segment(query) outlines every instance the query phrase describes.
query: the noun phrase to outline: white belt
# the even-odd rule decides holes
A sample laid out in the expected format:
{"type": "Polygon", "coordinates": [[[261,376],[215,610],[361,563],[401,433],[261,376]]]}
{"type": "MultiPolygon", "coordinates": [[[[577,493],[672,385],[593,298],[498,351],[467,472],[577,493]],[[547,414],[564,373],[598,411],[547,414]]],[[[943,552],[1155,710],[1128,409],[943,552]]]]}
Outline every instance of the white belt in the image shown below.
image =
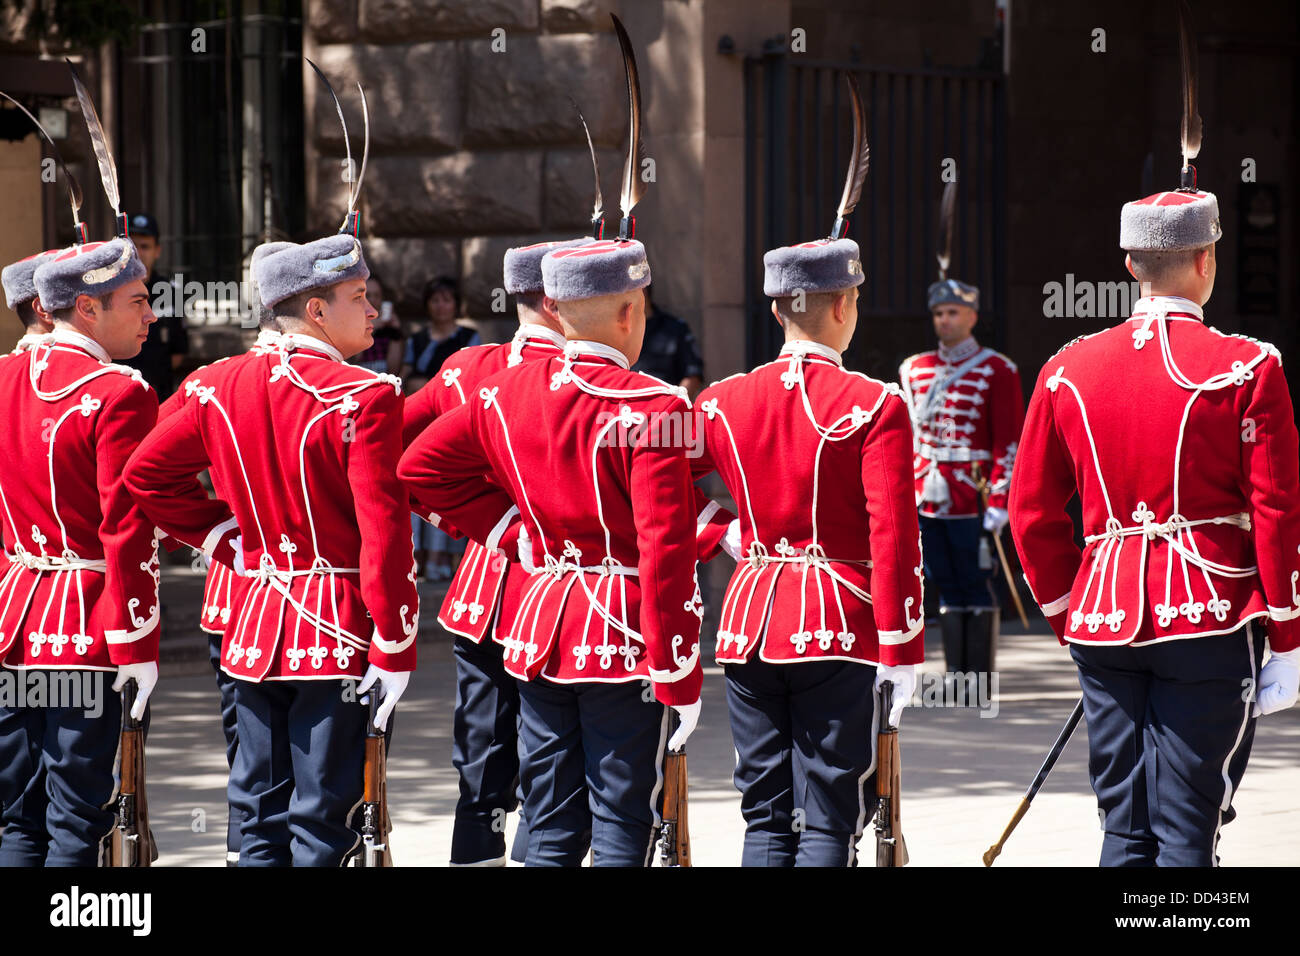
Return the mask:
{"type": "Polygon", "coordinates": [[[563,558],[557,559],[548,554],[544,558],[543,566],[533,568],[531,575],[547,575],[557,578],[571,572],[593,573],[604,576],[619,575],[630,577],[638,577],[638,569],[621,564],[610,557],[604,558],[599,566],[583,566],[563,558]]]}
{"type": "Polygon", "coordinates": [[[244,576],[256,580],[263,585],[268,585],[295,609],[301,618],[330,637],[362,651],[368,650],[369,642],[343,628],[337,620],[331,622],[305,606],[293,597],[291,587],[293,579],[322,575],[345,574],[360,574],[360,568],[340,568],[320,563],[324,559],[316,558],[312,565],[304,569],[286,570],[275,567],[269,556],[263,553],[261,562],[257,568],[244,570],[244,576]]]}
{"type": "Polygon", "coordinates": [[[74,555],[70,557],[64,556],[37,555],[25,550],[20,550],[8,556],[12,564],[19,564],[28,569],[43,572],[56,571],[83,570],[87,571],[106,572],[107,567],[105,559],[85,559],[74,555]]]}
{"type": "Polygon", "coordinates": [[[1100,540],[1119,538],[1144,534],[1150,541],[1158,536],[1166,538],[1182,530],[1196,526],[1211,525],[1233,525],[1245,531],[1251,531],[1251,520],[1247,513],[1237,513],[1232,515],[1190,520],[1180,515],[1172,515],[1166,522],[1155,522],[1149,519],[1144,519],[1141,525],[1121,526],[1117,518],[1108,519],[1106,531],[1086,536],[1085,543],[1090,544],[1100,540]]]}
{"type": "Polygon", "coordinates": [[[792,548],[784,538],[776,545],[777,556],[770,555],[765,545],[760,542],[752,542],[745,561],[751,569],[761,571],[765,566],[773,564],[802,565],[802,574],[805,581],[810,570],[817,576],[823,573],[864,602],[871,603],[871,595],[835,570],[832,564],[849,564],[871,569],[872,561],[862,559],[841,559],[828,557],[820,544],[813,544],[801,549],[792,548]]]}
{"type": "Polygon", "coordinates": [[[823,546],[814,544],[802,549],[792,549],[784,540],[776,546],[777,555],[771,555],[765,545],[756,541],[751,543],[748,554],[742,559],[755,568],[761,568],[769,564],[801,564],[824,568],[830,563],[845,564],[853,564],[869,568],[873,567],[871,560],[832,558],[826,555],[823,546]]]}
{"type": "Polygon", "coordinates": [[[320,563],[323,559],[318,558],[308,567],[302,569],[288,570],[277,568],[264,553],[262,562],[257,568],[244,570],[243,576],[265,582],[273,580],[283,583],[290,583],[294,578],[305,577],[321,574],[360,574],[360,568],[342,568],[320,563]]]}
{"type": "Polygon", "coordinates": [[[990,451],[962,447],[952,448],[921,445],[918,451],[918,455],[923,458],[939,462],[964,462],[988,460],[993,459],[990,451]]]}

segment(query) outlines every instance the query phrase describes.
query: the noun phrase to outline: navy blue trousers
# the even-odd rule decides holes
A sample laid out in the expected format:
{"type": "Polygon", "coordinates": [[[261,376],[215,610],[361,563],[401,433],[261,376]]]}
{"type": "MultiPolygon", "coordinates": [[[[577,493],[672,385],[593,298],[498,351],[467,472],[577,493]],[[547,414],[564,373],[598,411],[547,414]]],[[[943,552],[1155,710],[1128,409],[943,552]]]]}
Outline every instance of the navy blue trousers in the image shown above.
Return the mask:
{"type": "Polygon", "coordinates": [[[460,794],[455,813],[451,850],[452,866],[504,862],[506,853],[505,836],[506,816],[518,806],[519,761],[518,740],[519,694],[516,679],[504,670],[501,647],[487,639],[479,645],[463,637],[456,637],[454,644],[457,680],[457,695],[453,723],[452,762],[458,773],[460,794]]]}
{"type": "Polygon", "coordinates": [[[1234,634],[1164,642],[1140,647],[1071,644],[1071,653],[1078,667],[1089,737],[1089,773],[1103,819],[1102,866],[1216,866],[1219,829],[1236,815],[1230,802],[1245,770],[1254,736],[1255,720],[1250,717],[1253,683],[1259,672],[1264,642],[1259,628],[1249,625],[1234,634]]]}
{"type": "Polygon", "coordinates": [[[939,590],[941,610],[964,610],[993,608],[997,606],[989,583],[994,568],[980,568],[979,547],[983,531],[981,518],[938,519],[921,515],[919,519],[921,532],[924,569],[933,586],[939,590]]]}
{"type": "Polygon", "coordinates": [[[339,866],[361,839],[351,820],[363,796],[364,743],[367,708],[354,700],[344,701],[344,680],[253,682],[238,680],[235,691],[238,743],[229,784],[228,801],[243,814],[239,862],[240,866],[339,866]]]}
{"type": "Polygon", "coordinates": [[[660,812],[663,754],[667,740],[668,712],[641,682],[557,684],[540,677],[520,684],[520,753],[525,815],[529,828],[526,866],[579,866],[591,847],[594,866],[648,866],[660,812]]]}
{"type": "MultiPolygon", "coordinates": [[[[105,671],[100,695],[103,713],[89,718],[84,708],[0,707],[0,802],[4,835],[0,835],[0,866],[69,866],[92,867],[98,865],[102,842],[115,823],[112,800],[116,792],[114,769],[121,732],[121,696],[110,691],[114,674],[105,671]]],[[[48,676],[70,673],[80,682],[83,672],[47,671],[48,676]]]]}
{"type": "MultiPolygon", "coordinates": [[[[235,705],[235,679],[220,669],[222,635],[209,633],[209,659],[215,673],[220,702],[222,729],[226,744],[228,767],[233,768],[238,744],[235,705]]],[[[240,825],[243,819],[242,812],[228,804],[227,846],[228,862],[237,859],[240,848],[240,825]]]]}
{"type": "Polygon", "coordinates": [[[755,657],[745,664],[725,664],[729,714],[738,759],[733,780],[741,793],[741,808],[746,824],[742,866],[846,866],[855,863],[857,842],[875,807],[874,785],[875,749],[874,666],[842,661],[812,661],[789,664],[772,664],[755,657]]]}

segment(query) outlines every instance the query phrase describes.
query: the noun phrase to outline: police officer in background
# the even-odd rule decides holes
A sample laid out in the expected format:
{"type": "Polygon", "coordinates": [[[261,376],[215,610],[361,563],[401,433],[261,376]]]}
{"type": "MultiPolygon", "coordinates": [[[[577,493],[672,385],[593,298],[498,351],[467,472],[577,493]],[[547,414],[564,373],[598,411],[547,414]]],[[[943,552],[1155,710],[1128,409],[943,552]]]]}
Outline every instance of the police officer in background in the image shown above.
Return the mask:
{"type": "Polygon", "coordinates": [[[652,299],[651,286],[644,289],[646,312],[646,327],[641,356],[631,370],[648,374],[663,381],[686,389],[692,402],[703,385],[703,364],[696,338],[685,321],[655,306],[652,299]]]}
{"type": "Polygon", "coordinates": [[[138,355],[124,363],[139,370],[158,395],[160,402],[172,394],[175,388],[176,372],[181,366],[188,351],[188,337],[183,309],[178,312],[172,303],[181,301],[179,296],[167,296],[161,283],[171,282],[170,278],[159,273],[157,267],[162,251],[159,226],[155,218],[146,212],[130,216],[129,231],[140,258],[148,271],[146,286],[155,305],[154,312],[158,320],[150,327],[149,336],[138,355]]]}

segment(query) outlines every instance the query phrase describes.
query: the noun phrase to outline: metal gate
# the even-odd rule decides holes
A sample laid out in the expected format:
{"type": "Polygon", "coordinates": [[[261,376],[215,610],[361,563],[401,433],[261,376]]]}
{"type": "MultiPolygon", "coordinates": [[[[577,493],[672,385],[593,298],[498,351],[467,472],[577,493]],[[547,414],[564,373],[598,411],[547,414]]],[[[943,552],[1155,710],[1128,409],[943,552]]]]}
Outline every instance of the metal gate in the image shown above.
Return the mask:
{"type": "Polygon", "coordinates": [[[159,220],[164,246],[163,261],[170,271],[201,282],[236,280],[252,247],[267,237],[285,238],[302,230],[305,214],[302,83],[302,17],[300,0],[255,5],[213,0],[195,3],[142,0],[139,11],[145,22],[133,42],[118,47],[114,83],[123,105],[114,137],[118,144],[124,199],[130,211],[149,211],[159,220]]]}
{"type": "Polygon", "coordinates": [[[937,277],[935,257],[944,160],[954,160],[959,185],[953,263],[948,274],[981,287],[981,310],[977,334],[986,345],[1001,346],[1006,305],[1005,204],[1005,80],[1000,72],[946,69],[874,69],[859,63],[831,63],[790,54],[783,43],[745,60],[745,128],[747,360],[751,366],[773,359],[783,338],[762,292],[762,254],[767,249],[828,235],[842,188],[852,143],[852,123],[845,72],[852,72],[859,82],[867,112],[870,170],[847,234],[861,245],[866,282],[860,289],[858,330],[846,359],[851,366],[885,380],[895,380],[901,359],[931,346],[934,339],[925,302],[925,288],[937,277]]]}

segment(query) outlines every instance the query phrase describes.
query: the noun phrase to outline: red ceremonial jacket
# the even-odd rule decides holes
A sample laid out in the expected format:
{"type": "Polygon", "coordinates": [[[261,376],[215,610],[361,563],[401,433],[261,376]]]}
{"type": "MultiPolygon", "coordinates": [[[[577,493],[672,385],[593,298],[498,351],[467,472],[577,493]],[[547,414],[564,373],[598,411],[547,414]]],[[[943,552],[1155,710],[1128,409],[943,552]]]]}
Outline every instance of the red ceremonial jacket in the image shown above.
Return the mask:
{"type": "Polygon", "coordinates": [[[232,612],[224,635],[222,668],[234,677],[251,681],[330,679],[361,676],[367,661],[394,672],[414,669],[418,612],[407,498],[396,477],[403,400],[398,379],[346,364],[330,345],[308,336],[286,333],[270,348],[209,366],[186,381],[187,401],[147,437],[127,465],[126,483],[158,526],[182,542],[212,554],[214,543],[242,531],[242,562],[248,571],[232,593],[232,612]],[[215,489],[226,499],[208,499],[196,476],[209,467],[215,489]]]}
{"type": "MultiPolygon", "coordinates": [[[[510,343],[481,345],[458,350],[442,365],[439,375],[410,397],[405,406],[403,431],[405,448],[441,414],[465,404],[485,377],[526,362],[562,355],[564,336],[541,325],[521,325],[510,343]]],[[[527,577],[503,555],[487,551],[478,541],[470,541],[453,577],[437,618],[440,624],[450,632],[480,644],[489,635],[498,642],[505,640],[527,577]]]]}
{"type": "Polygon", "coordinates": [[[900,368],[900,378],[910,406],[915,435],[914,472],[916,503],[923,515],[942,518],[977,517],[982,511],[973,465],[977,462],[981,476],[989,481],[989,507],[1005,508],[1011,475],[1017,456],[1017,444],[1024,417],[1024,402],[1017,365],[995,350],[980,347],[972,337],[950,350],[943,347],[908,358],[900,368]]]}
{"type": "Polygon", "coordinates": [[[1204,326],[1200,306],[1179,297],[1140,298],[1126,323],[1070,343],[1044,365],[1032,395],[1011,494],[1011,527],[1031,589],[1062,642],[1138,644],[1232,632],[1251,618],[1267,618],[1271,648],[1282,652],[1300,646],[1300,453],[1292,407],[1278,352],[1271,345],[1204,326]],[[1076,490],[1082,502],[1085,548],[1079,552],[1065,506],[1076,490]]]}
{"type": "MultiPolygon", "coordinates": [[[[200,615],[200,629],[211,634],[223,634],[230,617],[234,591],[239,582],[239,577],[230,566],[220,561],[211,561],[207,571],[200,615]]],[[[246,355],[222,358],[191,373],[180,386],[159,408],[158,419],[161,423],[184,406],[193,396],[195,389],[189,386],[190,379],[201,380],[212,367],[252,354],[266,354],[276,343],[280,334],[274,330],[261,329],[255,344],[246,355]]],[[[214,483],[214,490],[218,498],[225,500],[225,496],[214,483]]]]}
{"type": "Polygon", "coordinates": [[[5,528],[7,566],[0,581],[0,658],[7,667],[113,670],[119,665],[157,660],[160,626],[157,545],[154,526],[136,505],[121,478],[127,458],[156,421],[157,396],[136,370],[113,364],[99,343],[70,330],[61,329],[0,359],[0,416],[6,436],[6,460],[0,471],[0,518],[5,528]]]}
{"type": "Polygon", "coordinates": [[[917,513],[911,491],[912,430],[900,388],[844,369],[838,352],[812,342],[788,342],[776,361],[710,385],[697,399],[704,453],[691,464],[698,475],[716,469],[739,505],[744,558],[737,566],[723,600],[715,655],[718,663],[744,663],[758,651],[761,660],[780,663],[827,659],[896,665],[919,663],[923,658],[922,566],[917,513]]]}
{"type": "Polygon", "coordinates": [[[420,506],[441,516],[492,551],[514,554],[520,529],[526,523],[535,567],[527,582],[510,636],[504,639],[506,670],[522,680],[543,676],[557,683],[653,681],[660,702],[687,705],[698,698],[702,680],[697,643],[702,606],[696,578],[697,523],[712,524],[719,539],[730,517],[714,506],[700,511],[679,432],[663,441],[663,432],[690,426],[690,410],[682,389],[627,370],[626,356],[598,342],[569,342],[563,355],[522,365],[483,380],[464,406],[441,416],[413,442],[402,459],[400,473],[420,506]]]}

